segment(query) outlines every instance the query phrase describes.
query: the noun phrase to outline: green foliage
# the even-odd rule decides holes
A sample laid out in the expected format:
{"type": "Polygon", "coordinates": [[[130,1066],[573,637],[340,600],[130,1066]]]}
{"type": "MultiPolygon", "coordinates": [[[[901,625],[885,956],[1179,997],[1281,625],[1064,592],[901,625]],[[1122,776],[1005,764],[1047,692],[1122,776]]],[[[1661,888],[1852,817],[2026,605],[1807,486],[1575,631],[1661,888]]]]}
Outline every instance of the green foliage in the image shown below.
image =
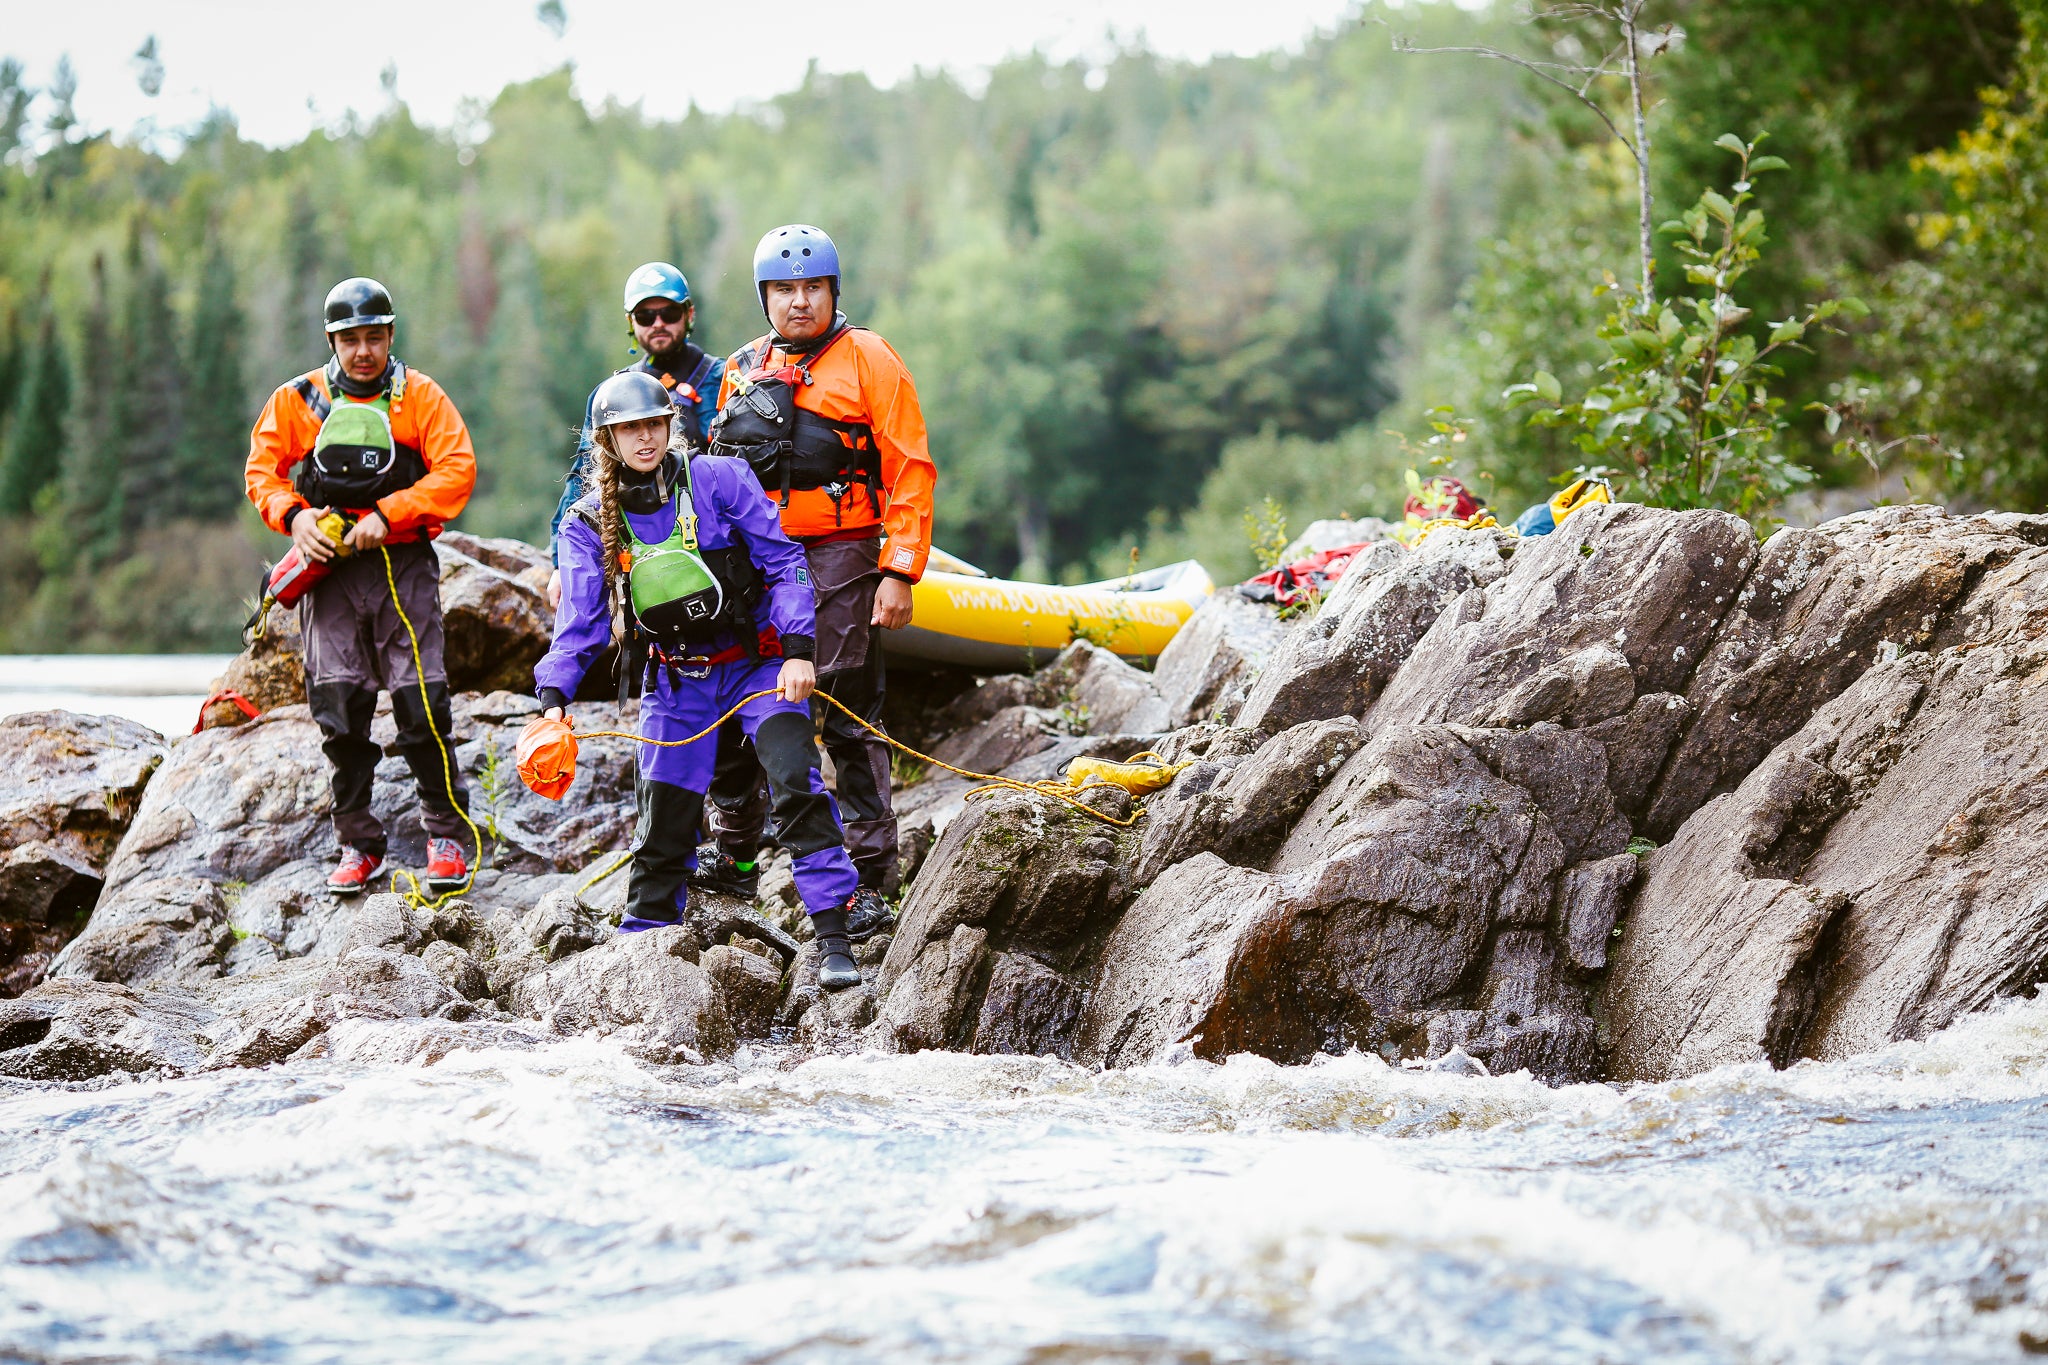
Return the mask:
{"type": "Polygon", "coordinates": [[[1886,276],[1879,296],[1884,326],[1867,341],[1863,358],[1874,374],[1863,402],[1908,431],[1935,432],[1970,457],[1956,472],[1946,450],[1920,443],[1928,474],[1960,488],[1966,498],[2034,510],[2048,502],[2048,380],[2040,361],[2048,346],[2048,262],[2041,250],[2041,225],[2048,206],[2048,7],[2034,0],[2022,7],[2026,31],[2012,85],[1987,92],[1982,118],[1948,149],[1923,158],[1921,165],[1941,178],[1949,198],[1941,210],[1916,219],[1927,259],[1902,263],[1886,276]]]}
{"type": "MultiPolygon", "coordinates": [[[[334,278],[364,272],[392,286],[401,312],[397,353],[447,388],[475,436],[481,480],[462,527],[539,539],[545,533],[591,386],[631,357],[616,282],[644,259],[675,258],[700,299],[696,339],[721,354],[754,338],[763,326],[747,270],[752,244],[766,227],[800,217],[833,231],[847,260],[845,306],[899,349],[917,377],[938,464],[941,543],[996,571],[1074,579],[1195,517],[1227,447],[1244,440],[1325,441],[1373,420],[1395,392],[1400,326],[1422,330],[1442,316],[1490,215],[1510,94],[1481,75],[1427,70],[1390,52],[1382,25],[1359,23],[1289,53],[1185,64],[1134,47],[1099,65],[1033,55],[999,64],[976,93],[947,75],[916,75],[882,91],[861,77],[811,73],[797,90],[738,113],[654,122],[627,106],[585,107],[567,69],[507,87],[445,129],[422,128],[396,100],[374,118],[350,117],[274,151],[241,141],[230,117],[212,118],[168,157],[82,128],[55,97],[34,106],[64,122],[0,166],[0,312],[12,302],[5,282],[51,272],[58,333],[75,372],[121,370],[156,429],[120,424],[125,542],[145,523],[221,519],[241,497],[238,463],[254,413],[273,388],[325,360],[317,309],[334,278]],[[88,351],[83,336],[95,255],[105,256],[112,352],[88,351]]],[[[1493,17],[1432,5],[1400,16],[1428,42],[1465,42],[1500,28],[1493,17]]],[[[1270,491],[1301,516],[1321,513],[1274,487],[1231,504],[1227,524],[1270,491]]],[[[0,605],[0,638],[28,632],[16,598],[0,605]]],[[[248,564],[280,541],[227,539],[248,564]]],[[[232,603],[220,604],[218,644],[232,645],[232,603]]],[[[74,584],[45,599],[90,597],[74,584]]]]}
{"type": "MultiPolygon", "coordinates": [[[[1187,558],[1199,559],[1218,582],[1235,582],[1270,567],[1248,542],[1245,517],[1273,500],[1291,525],[1305,525],[1314,519],[1399,512],[1405,459],[1396,441],[1361,424],[1329,442],[1265,432],[1230,443],[1194,507],[1173,523],[1161,509],[1141,547],[1143,561],[1156,564],[1187,558]]],[[[1106,559],[1098,566],[1103,574],[1117,572],[1122,566],[1106,559]]]]}
{"type": "Polygon", "coordinates": [[[1242,516],[1247,545],[1261,571],[1277,568],[1284,562],[1284,552],[1290,541],[1286,510],[1274,497],[1267,494],[1256,509],[1248,507],[1242,516]]]}
{"type": "Polygon", "coordinates": [[[1764,213],[1753,206],[1755,177],[1787,166],[1730,133],[1715,144],[1740,159],[1729,196],[1708,188],[1682,217],[1663,226],[1675,236],[1687,288],[1659,305],[1608,283],[1617,303],[1597,332],[1610,351],[1601,379],[1576,400],[1564,401],[1561,381],[1545,370],[1508,390],[1510,399],[1538,403],[1532,423],[1566,429],[1590,465],[1610,468],[1625,489],[1648,504],[1667,507],[1722,507],[1758,520],[1785,494],[1812,479],[1811,471],[1788,458],[1783,448],[1785,400],[1769,387],[1780,371],[1772,358],[1839,314],[1867,311],[1855,298],[1823,301],[1769,326],[1761,339],[1734,292],[1767,241],[1764,213]]]}
{"type": "Polygon", "coordinates": [[[8,428],[4,449],[0,449],[0,516],[19,516],[34,512],[39,494],[55,482],[61,469],[66,447],[65,426],[70,413],[73,384],[69,360],[58,329],[54,309],[44,308],[8,428]]]}
{"type": "MultiPolygon", "coordinates": [[[[1836,0],[1717,0],[1684,8],[1685,43],[1662,70],[1658,192],[1663,202],[1683,202],[1722,173],[1714,138],[1728,128],[1769,128],[1771,149],[1799,168],[1798,178],[1772,181],[1766,203],[1775,245],[1745,281],[1745,300],[1761,317],[1791,317],[1806,299],[1827,288],[1859,293],[1878,303],[1873,280],[1922,252],[1913,227],[1917,215],[1939,206],[1921,156],[1947,147],[1978,120],[1982,91],[2012,80],[2022,6],[2007,0],[1887,0],[1880,4],[1843,4],[1836,0]]],[[[1869,362],[1851,339],[1816,340],[1811,350],[1780,355],[1785,374],[1775,383],[1791,413],[1831,399],[1831,390],[1869,362]]],[[[1810,418],[1787,431],[1788,451],[1833,481],[1859,477],[1861,460],[1830,453],[1829,435],[1810,418]]]]}
{"type": "Polygon", "coordinates": [[[239,283],[234,263],[219,230],[208,230],[190,321],[183,337],[184,368],[189,381],[185,397],[183,429],[178,440],[170,489],[172,507],[186,515],[210,519],[232,515],[242,499],[238,479],[246,453],[251,422],[246,403],[242,356],[246,334],[245,318],[238,296],[239,283]]]}

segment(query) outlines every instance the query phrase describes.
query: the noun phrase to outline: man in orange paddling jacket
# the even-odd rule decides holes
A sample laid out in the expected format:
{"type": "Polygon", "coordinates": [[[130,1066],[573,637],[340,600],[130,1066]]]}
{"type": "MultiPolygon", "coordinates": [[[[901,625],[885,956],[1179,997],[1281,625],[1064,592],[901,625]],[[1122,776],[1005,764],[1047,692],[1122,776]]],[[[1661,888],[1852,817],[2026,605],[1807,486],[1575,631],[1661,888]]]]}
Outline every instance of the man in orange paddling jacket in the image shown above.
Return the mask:
{"type": "MultiPolygon", "coordinates": [[[[900,629],[912,620],[911,587],[923,574],[931,542],[935,473],[913,377],[892,347],[871,331],[850,325],[839,308],[841,267],[836,247],[824,231],[798,223],[774,229],[761,239],[754,256],[754,277],[771,332],[732,356],[726,365],[710,440],[716,453],[745,457],[780,510],[783,531],[805,547],[815,600],[818,688],[879,728],[886,675],[875,628],[900,629]]],[[[823,707],[823,743],[834,764],[847,846],[860,880],[849,914],[849,935],[858,943],[890,922],[881,894],[899,853],[887,745],[834,707],[823,707]]],[[[720,733],[718,771],[711,787],[715,846],[701,850],[694,884],[751,898],[758,888],[757,856],[766,807],[759,764],[737,734],[720,733]]]]}
{"type": "Polygon", "coordinates": [[[327,884],[336,894],[358,894],[380,873],[387,850],[386,830],[370,807],[375,768],[383,753],[370,734],[378,691],[390,691],[398,745],[415,778],[428,840],[425,886],[436,891],[463,885],[474,850],[465,850],[467,792],[453,754],[449,689],[445,678],[438,561],[430,540],[465,507],[477,474],[471,439],[459,412],[436,382],[390,355],[395,311],[385,286],[360,276],[336,284],[324,303],[330,362],[277,388],[256,421],[244,475],[248,496],[270,528],[288,536],[306,561],[329,569],[299,602],[308,701],[331,767],[332,816],[341,856],[327,884]],[[351,523],[339,544],[318,524],[332,510],[351,523]],[[413,634],[421,668],[415,673],[413,634]]]}

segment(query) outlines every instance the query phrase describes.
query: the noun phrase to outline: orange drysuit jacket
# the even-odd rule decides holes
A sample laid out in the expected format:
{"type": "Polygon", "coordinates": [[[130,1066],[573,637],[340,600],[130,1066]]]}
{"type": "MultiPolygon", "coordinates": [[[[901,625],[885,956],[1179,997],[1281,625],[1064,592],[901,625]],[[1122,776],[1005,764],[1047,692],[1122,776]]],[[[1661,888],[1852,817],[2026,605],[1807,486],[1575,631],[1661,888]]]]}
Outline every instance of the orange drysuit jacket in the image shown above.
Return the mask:
{"type": "MultiPolygon", "coordinates": [[[[376,509],[389,524],[392,541],[405,541],[433,535],[463,510],[475,485],[476,471],[472,442],[462,418],[444,390],[425,374],[407,367],[402,397],[393,403],[390,415],[394,440],[419,452],[427,472],[414,484],[379,500],[376,509]]],[[[288,535],[288,518],[306,503],[292,483],[292,467],[311,453],[321,427],[293,381],[276,389],[254,426],[245,473],[246,492],[268,526],[288,535]]],[[[302,377],[322,393],[329,393],[323,369],[302,377]]]]}
{"type": "MultiPolygon", "coordinates": [[[[890,345],[872,331],[852,328],[823,352],[811,367],[812,383],[796,389],[796,406],[838,421],[870,426],[879,453],[884,502],[881,526],[876,526],[867,488],[857,485],[846,490],[836,507],[828,489],[792,490],[780,517],[785,533],[800,541],[872,528],[885,536],[878,567],[914,583],[924,574],[932,536],[935,468],[929,454],[926,426],[910,371],[890,345]]],[[[724,406],[749,354],[755,365],[788,363],[792,358],[779,347],[763,357],[764,337],[728,361],[718,401],[724,406]]],[[[779,499],[780,489],[770,489],[769,496],[779,499]]]]}

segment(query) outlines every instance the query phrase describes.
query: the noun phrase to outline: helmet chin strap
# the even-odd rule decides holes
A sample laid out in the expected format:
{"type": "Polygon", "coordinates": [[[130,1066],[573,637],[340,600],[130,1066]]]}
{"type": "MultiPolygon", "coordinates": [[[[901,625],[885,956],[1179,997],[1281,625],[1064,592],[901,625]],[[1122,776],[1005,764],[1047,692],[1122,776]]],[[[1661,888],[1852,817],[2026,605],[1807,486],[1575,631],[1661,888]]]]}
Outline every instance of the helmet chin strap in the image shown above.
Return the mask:
{"type": "Polygon", "coordinates": [[[657,511],[671,499],[680,470],[680,457],[672,450],[665,453],[659,465],[652,471],[640,472],[622,459],[618,459],[618,479],[621,505],[626,511],[645,516],[657,511]]]}

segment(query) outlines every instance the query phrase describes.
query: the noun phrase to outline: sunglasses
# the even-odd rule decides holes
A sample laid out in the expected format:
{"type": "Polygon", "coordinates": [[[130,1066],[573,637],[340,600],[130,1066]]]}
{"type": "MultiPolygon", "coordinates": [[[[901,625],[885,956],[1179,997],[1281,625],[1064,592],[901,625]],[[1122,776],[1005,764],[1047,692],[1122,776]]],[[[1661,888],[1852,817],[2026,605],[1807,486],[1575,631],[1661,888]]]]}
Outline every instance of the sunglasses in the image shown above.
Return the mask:
{"type": "Polygon", "coordinates": [[[658,322],[673,325],[681,322],[685,315],[686,309],[682,304],[670,303],[657,308],[643,306],[633,310],[631,316],[634,322],[643,327],[653,326],[658,322]]]}

